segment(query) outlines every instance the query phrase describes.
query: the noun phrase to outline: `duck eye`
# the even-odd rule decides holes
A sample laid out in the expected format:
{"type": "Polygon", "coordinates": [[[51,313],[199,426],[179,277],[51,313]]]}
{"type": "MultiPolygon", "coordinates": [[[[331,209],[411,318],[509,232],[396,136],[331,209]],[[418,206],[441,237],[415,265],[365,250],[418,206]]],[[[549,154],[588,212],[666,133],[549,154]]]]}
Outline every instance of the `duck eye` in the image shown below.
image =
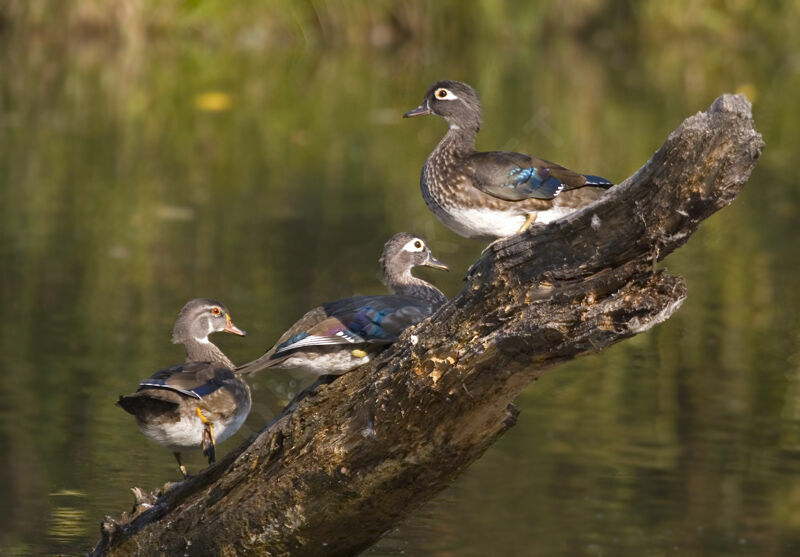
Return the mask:
{"type": "Polygon", "coordinates": [[[214,306],[213,308],[212,306],[211,312],[216,316],[218,316],[222,314],[222,311],[220,307],[216,306],[214,306]]]}
{"type": "Polygon", "coordinates": [[[442,99],[446,98],[448,96],[449,92],[447,89],[441,88],[435,92],[435,96],[442,99]]]}
{"type": "Polygon", "coordinates": [[[414,243],[414,247],[418,249],[421,249],[422,247],[422,242],[418,240],[417,239],[414,243]]]}

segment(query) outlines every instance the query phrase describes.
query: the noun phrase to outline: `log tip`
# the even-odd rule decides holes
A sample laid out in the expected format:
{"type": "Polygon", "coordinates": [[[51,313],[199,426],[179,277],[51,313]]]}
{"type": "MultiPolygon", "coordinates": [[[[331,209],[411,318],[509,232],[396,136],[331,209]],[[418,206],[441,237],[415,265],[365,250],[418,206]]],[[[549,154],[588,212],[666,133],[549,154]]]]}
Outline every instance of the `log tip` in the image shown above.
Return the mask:
{"type": "MultiPolygon", "coordinates": [[[[758,160],[765,146],[762,136],[754,128],[752,112],[752,104],[746,95],[739,93],[735,94],[725,93],[716,98],[704,115],[701,112],[701,119],[694,122],[702,126],[714,126],[723,123],[738,126],[739,139],[743,142],[743,146],[752,161],[758,160]]],[[[745,180],[749,175],[748,171],[745,180]]]]}
{"type": "Polygon", "coordinates": [[[743,94],[733,94],[728,93],[718,96],[708,110],[709,115],[713,115],[721,113],[732,113],[745,118],[752,118],[752,104],[748,98],[743,94]]]}

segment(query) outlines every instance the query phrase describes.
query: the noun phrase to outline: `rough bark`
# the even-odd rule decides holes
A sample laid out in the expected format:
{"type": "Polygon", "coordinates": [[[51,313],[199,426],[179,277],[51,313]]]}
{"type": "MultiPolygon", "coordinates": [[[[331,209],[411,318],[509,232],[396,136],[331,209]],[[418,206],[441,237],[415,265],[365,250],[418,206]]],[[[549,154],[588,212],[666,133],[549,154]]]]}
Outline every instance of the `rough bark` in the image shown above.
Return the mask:
{"type": "Polygon", "coordinates": [[[707,111],[688,118],[641,169],[592,205],[568,217],[492,244],[469,271],[462,291],[431,318],[407,332],[375,361],[329,383],[320,382],[306,391],[259,434],[204,473],[153,496],[138,495],[134,513],[118,523],[107,517],[95,554],[176,554],[352,555],[369,546],[411,510],[436,495],[516,421],[513,398],[552,365],[600,350],[667,320],[687,296],[683,279],[655,269],[655,263],[685,243],[703,220],[732,201],[747,180],[764,144],[753,127],[750,104],[743,96],[726,95],[718,98],[707,111]]]}

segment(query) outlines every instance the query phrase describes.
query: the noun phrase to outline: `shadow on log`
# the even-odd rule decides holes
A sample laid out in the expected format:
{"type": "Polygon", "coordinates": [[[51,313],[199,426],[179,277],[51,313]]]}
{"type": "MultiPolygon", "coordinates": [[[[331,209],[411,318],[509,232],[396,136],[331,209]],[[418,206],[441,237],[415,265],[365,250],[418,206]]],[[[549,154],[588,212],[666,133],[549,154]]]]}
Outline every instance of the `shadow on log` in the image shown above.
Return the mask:
{"type": "Polygon", "coordinates": [[[515,422],[517,412],[510,401],[551,366],[596,351],[647,330],[671,316],[686,298],[685,280],[655,269],[655,263],[685,243],[703,220],[732,201],[744,185],[764,146],[753,126],[750,103],[742,96],[724,95],[707,110],[687,119],[640,170],[588,207],[565,218],[492,244],[468,273],[463,290],[431,318],[404,333],[401,339],[374,361],[327,384],[319,382],[305,391],[257,436],[200,475],[175,485],[165,492],[148,496],[139,491],[133,514],[117,522],[108,517],[101,526],[102,537],[93,554],[179,554],[352,555],[369,546],[407,514],[442,490],[515,422]]]}

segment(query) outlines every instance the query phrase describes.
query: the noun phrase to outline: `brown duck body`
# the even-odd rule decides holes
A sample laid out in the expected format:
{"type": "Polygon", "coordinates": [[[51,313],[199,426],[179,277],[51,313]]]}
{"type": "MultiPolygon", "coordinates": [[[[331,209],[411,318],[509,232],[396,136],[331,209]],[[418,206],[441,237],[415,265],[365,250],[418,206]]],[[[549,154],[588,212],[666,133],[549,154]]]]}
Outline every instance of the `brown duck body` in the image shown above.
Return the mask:
{"type": "Polygon", "coordinates": [[[235,433],[245,421],[251,408],[251,394],[248,384],[232,369],[208,362],[188,362],[156,372],[151,378],[140,383],[139,389],[135,393],[119,398],[118,405],[135,417],[139,428],[147,438],[176,453],[202,448],[207,424],[212,426],[216,443],[221,443],[235,433]]]}
{"type": "Polygon", "coordinates": [[[290,327],[264,355],[238,368],[241,373],[251,373],[267,368],[296,369],[320,375],[336,375],[344,373],[368,362],[377,353],[396,340],[405,329],[425,319],[448,300],[443,293],[429,283],[411,275],[411,269],[416,265],[425,265],[441,269],[447,268],[435,258],[421,239],[408,233],[397,233],[385,244],[381,262],[385,282],[394,295],[358,296],[325,303],[307,312],[290,327]]]}
{"type": "Polygon", "coordinates": [[[173,342],[184,344],[187,355],[186,362],[159,371],[139,383],[136,393],[118,398],[117,405],[135,417],[138,427],[146,437],[172,451],[184,476],[188,474],[181,463],[181,452],[202,448],[210,463],[214,462],[216,444],[230,437],[242,426],[251,409],[251,393],[248,385],[234,369],[234,364],[207,338],[213,332],[224,331],[244,336],[245,333],[232,324],[226,307],[214,300],[199,298],[188,302],[180,312],[173,330],[173,342]]]}
{"type": "Polygon", "coordinates": [[[376,354],[395,341],[406,328],[423,320],[441,306],[442,300],[427,300],[410,296],[390,295],[373,296],[358,296],[326,303],[307,312],[284,333],[270,350],[257,360],[241,367],[239,371],[250,372],[269,367],[299,370],[320,375],[339,375],[366,363],[376,354]],[[384,314],[378,325],[368,331],[358,325],[364,323],[367,328],[374,319],[369,316],[384,314]]]}
{"type": "Polygon", "coordinates": [[[432,114],[444,117],[450,128],[427,160],[422,170],[420,184],[425,203],[440,221],[459,235],[474,239],[489,240],[512,235],[526,228],[534,221],[544,223],[560,218],[596,200],[612,183],[600,177],[580,174],[557,164],[521,153],[500,151],[479,152],[475,150],[475,138],[481,126],[481,108],[477,93],[467,84],[451,81],[440,81],[431,86],[420,106],[406,113],[405,117],[432,114]]]}
{"type": "Polygon", "coordinates": [[[502,198],[487,192],[493,190],[486,184],[492,182],[486,162],[502,160],[519,165],[547,167],[564,182],[574,182],[586,181],[583,176],[553,163],[518,153],[498,152],[478,152],[473,149],[474,135],[462,130],[450,130],[427,160],[422,170],[420,182],[423,199],[431,212],[446,226],[461,236],[478,240],[491,240],[515,234],[521,229],[530,215],[535,215],[535,222],[545,223],[558,219],[598,199],[604,192],[604,188],[596,187],[575,186],[573,190],[565,188],[552,199],[527,198],[521,197],[517,199],[502,198]]]}

